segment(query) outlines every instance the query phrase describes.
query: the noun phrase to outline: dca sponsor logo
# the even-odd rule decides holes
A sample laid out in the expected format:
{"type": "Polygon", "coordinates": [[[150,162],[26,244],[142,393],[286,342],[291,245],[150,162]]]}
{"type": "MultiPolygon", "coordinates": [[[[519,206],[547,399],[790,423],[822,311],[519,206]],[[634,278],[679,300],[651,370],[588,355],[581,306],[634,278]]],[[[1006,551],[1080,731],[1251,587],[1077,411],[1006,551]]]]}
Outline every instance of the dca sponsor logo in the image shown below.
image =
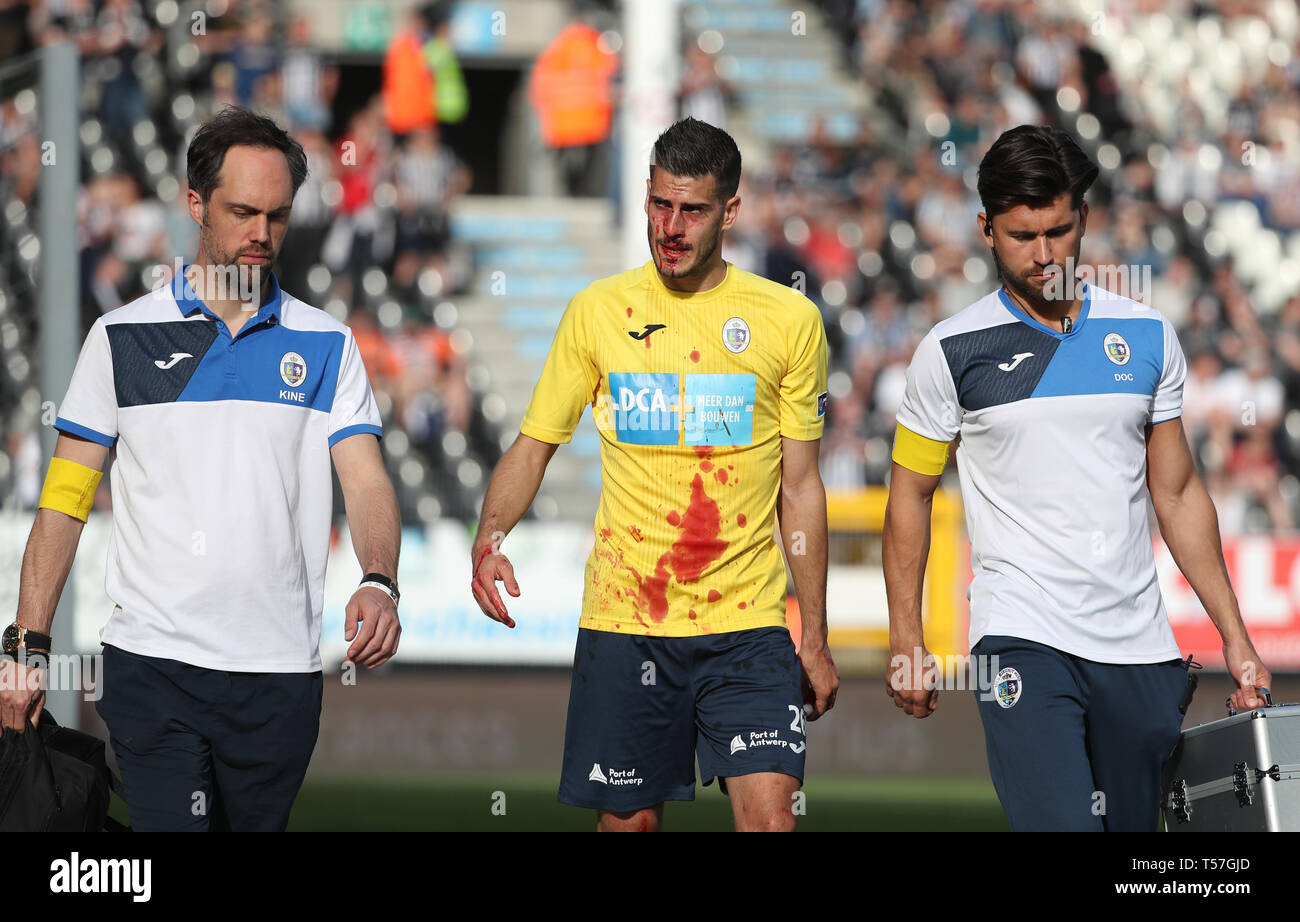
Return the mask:
{"type": "Polygon", "coordinates": [[[596,425],[603,430],[615,429],[618,442],[641,445],[680,445],[683,432],[686,445],[747,445],[752,443],[757,378],[752,374],[706,374],[622,373],[609,374],[609,396],[601,395],[596,406],[596,425]]]}
{"type": "Polygon", "coordinates": [[[680,413],[681,405],[679,379],[678,374],[648,373],[613,373],[609,375],[610,401],[618,441],[631,444],[650,445],[677,445],[679,440],[680,413]]]}

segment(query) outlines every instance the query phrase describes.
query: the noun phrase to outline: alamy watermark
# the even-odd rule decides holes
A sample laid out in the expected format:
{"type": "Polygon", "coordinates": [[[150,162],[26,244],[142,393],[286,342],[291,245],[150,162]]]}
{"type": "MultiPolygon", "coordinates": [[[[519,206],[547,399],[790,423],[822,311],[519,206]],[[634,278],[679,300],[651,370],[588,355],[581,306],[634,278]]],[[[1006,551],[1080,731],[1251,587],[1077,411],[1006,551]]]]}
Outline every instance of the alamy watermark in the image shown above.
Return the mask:
{"type": "Polygon", "coordinates": [[[21,672],[16,668],[17,663],[11,660],[0,661],[0,691],[14,691],[22,689],[29,691],[76,691],[82,693],[84,701],[99,701],[102,695],[103,658],[101,654],[55,654],[48,656],[29,653],[26,664],[29,668],[21,672]]]}
{"type": "Polygon", "coordinates": [[[1067,257],[1063,266],[1053,265],[1046,270],[1050,277],[1043,287],[1043,300],[1072,302],[1083,297],[1085,284],[1089,289],[1091,299],[1096,301],[1118,296],[1150,306],[1153,282],[1152,266],[1148,264],[1137,265],[1106,264],[1098,266],[1090,264],[1076,264],[1074,257],[1067,257]]]}
{"type": "MultiPolygon", "coordinates": [[[[191,266],[191,274],[198,272],[197,285],[191,284],[197,295],[206,302],[240,302],[242,310],[253,312],[260,308],[263,300],[263,269],[269,271],[269,266],[233,264],[221,265],[191,266]]],[[[172,266],[157,264],[151,268],[150,291],[156,291],[169,284],[177,301],[181,300],[185,294],[184,270],[186,265],[181,256],[176,256],[172,266]]]]}
{"type": "Polygon", "coordinates": [[[909,653],[898,653],[891,656],[888,682],[894,690],[973,690],[978,692],[982,701],[1006,700],[1008,690],[1002,687],[1007,683],[998,655],[952,654],[940,658],[917,646],[909,653]]]}

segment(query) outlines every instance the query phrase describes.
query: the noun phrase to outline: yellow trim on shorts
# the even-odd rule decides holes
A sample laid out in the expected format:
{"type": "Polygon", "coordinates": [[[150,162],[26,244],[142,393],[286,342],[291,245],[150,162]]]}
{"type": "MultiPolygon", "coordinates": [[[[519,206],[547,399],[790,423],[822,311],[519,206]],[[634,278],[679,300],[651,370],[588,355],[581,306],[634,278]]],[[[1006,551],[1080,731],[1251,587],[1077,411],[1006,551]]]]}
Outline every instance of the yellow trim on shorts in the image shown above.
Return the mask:
{"type": "Polygon", "coordinates": [[[893,461],[910,470],[923,475],[932,476],[941,474],[946,466],[950,443],[931,439],[918,434],[898,424],[892,454],[893,461]]]}
{"type": "Polygon", "coordinates": [[[55,457],[51,460],[38,506],[64,513],[83,522],[87,521],[96,491],[103,473],[66,458],[55,457]]]}

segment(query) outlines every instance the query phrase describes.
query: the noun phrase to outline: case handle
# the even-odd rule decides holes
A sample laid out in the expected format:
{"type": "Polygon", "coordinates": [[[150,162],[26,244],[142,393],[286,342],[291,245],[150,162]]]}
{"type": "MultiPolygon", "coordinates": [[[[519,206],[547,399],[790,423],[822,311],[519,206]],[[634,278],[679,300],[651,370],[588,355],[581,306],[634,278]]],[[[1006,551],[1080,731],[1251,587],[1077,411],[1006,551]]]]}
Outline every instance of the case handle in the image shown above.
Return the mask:
{"type": "MultiPolygon", "coordinates": [[[[1263,707],[1269,707],[1273,706],[1270,689],[1262,687],[1258,690],[1264,699],[1264,703],[1263,707]]],[[[1238,712],[1232,705],[1230,695],[1225,701],[1225,705],[1229,716],[1235,716],[1238,712]]]]}

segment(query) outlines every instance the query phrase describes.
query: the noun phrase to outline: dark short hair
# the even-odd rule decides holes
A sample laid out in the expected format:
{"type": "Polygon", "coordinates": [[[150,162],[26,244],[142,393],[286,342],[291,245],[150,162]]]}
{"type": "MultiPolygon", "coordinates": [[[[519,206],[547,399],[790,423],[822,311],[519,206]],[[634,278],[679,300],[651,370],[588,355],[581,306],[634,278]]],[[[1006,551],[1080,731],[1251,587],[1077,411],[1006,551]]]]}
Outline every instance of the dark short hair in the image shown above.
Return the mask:
{"type": "Polygon", "coordinates": [[[305,180],[308,172],[306,156],[302,145],[270,119],[243,107],[228,106],[202,126],[193,137],[187,150],[187,179],[189,188],[199,193],[205,205],[219,183],[221,169],[228,149],[234,145],[280,150],[285,156],[289,167],[294,195],[305,180]]]}
{"type": "Polygon", "coordinates": [[[1077,210],[1083,202],[1084,195],[1099,175],[1099,170],[1071,135],[1063,130],[1047,126],[1022,125],[1002,133],[982,159],[978,171],[978,193],[987,216],[991,218],[1021,205],[1037,208],[1045,207],[1062,194],[1068,192],[1071,197],[1071,208],[1077,210]]]}
{"type": "Polygon", "coordinates": [[[735,195],[741,174],[741,156],[735,141],[728,133],[705,122],[688,117],[673,124],[659,136],[653,147],[650,175],[653,180],[655,167],[661,167],[673,175],[692,177],[713,176],[715,183],[715,191],[720,201],[725,202],[735,195]]]}

